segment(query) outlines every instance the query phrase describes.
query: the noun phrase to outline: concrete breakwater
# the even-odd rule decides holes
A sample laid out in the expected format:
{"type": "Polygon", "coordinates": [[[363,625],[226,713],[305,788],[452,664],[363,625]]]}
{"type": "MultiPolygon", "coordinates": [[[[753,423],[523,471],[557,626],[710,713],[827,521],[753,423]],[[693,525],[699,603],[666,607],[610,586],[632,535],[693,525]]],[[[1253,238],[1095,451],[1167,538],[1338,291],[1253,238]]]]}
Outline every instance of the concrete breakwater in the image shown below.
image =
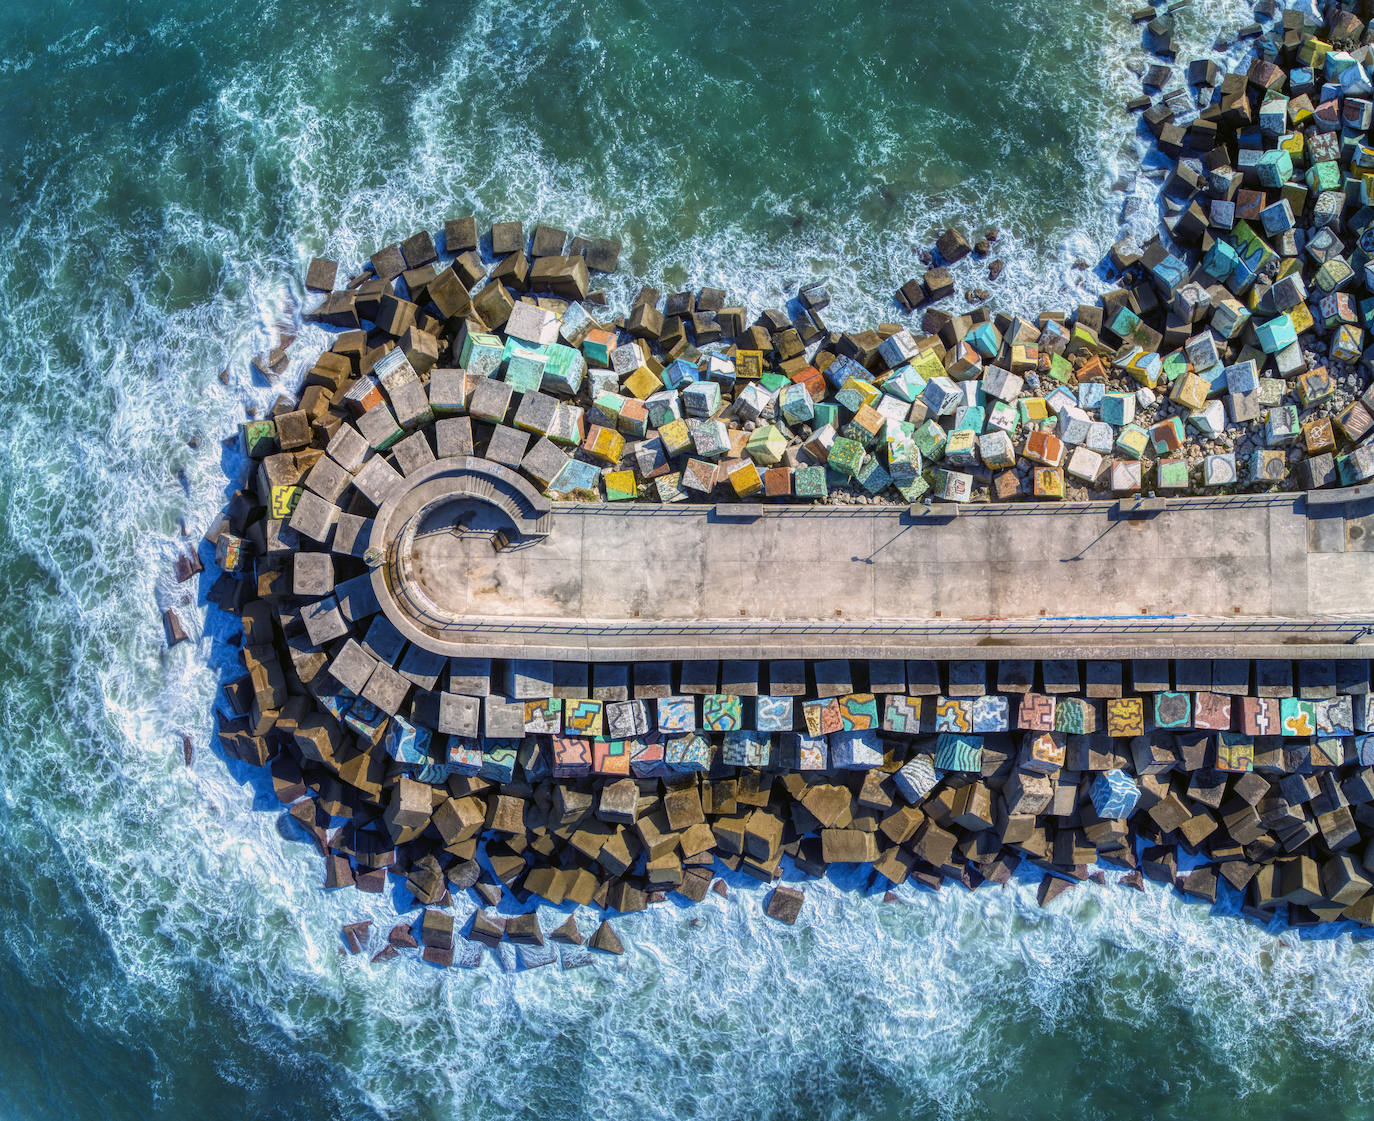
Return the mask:
{"type": "MultiPolygon", "coordinates": [[[[1257,913],[1371,922],[1374,893],[1363,847],[1374,824],[1368,661],[1047,662],[655,662],[616,666],[454,657],[399,629],[381,607],[395,559],[380,527],[419,481],[448,480],[399,513],[408,540],[458,540],[491,557],[547,537],[559,501],[982,502],[1329,487],[1374,479],[1374,399],[1363,354],[1373,315],[1369,52],[1359,20],[1336,8],[1322,28],[1286,17],[1245,74],[1221,75],[1207,62],[1188,67],[1188,85],[1139,106],[1174,165],[1163,194],[1168,236],[1111,251],[1121,284],[1098,305],[1028,321],[954,306],[950,264],[996,245],[947,230],[925,275],[900,290],[903,321],[843,333],[828,326],[825,284],[804,285],[787,309],[751,315],[723,291],[641,292],[626,314],[612,314],[592,290],[592,275],[616,268],[618,245],[549,227],[457,219],[382,250],[341,288],[333,261],[312,260],[305,286],[326,295],[309,317],[339,331],[292,395],[242,429],[253,471],[209,536],[221,569],[214,600],[242,616],[244,676],[228,685],[220,739],[229,755],[271,770],[277,794],[326,855],[327,886],[379,891],[393,872],[429,910],[421,934],[430,960],[454,961],[452,896],[471,889],[488,905],[509,892],[633,911],[669,890],[700,899],[717,861],[771,883],[787,865],[809,876],[832,864],[867,863],[890,882],[1003,879],[1024,859],[1045,867],[1047,897],[1101,861],[1172,881],[1180,846],[1205,862],[1180,880],[1189,893],[1215,899],[1219,878],[1246,892],[1257,913]]],[[[537,921],[520,918],[511,929],[483,910],[467,933],[476,940],[543,941],[537,921]]],[[[769,913],[794,919],[802,896],[780,885],[769,913]]],[[[290,368],[285,346],[258,359],[269,378],[290,368]]],[[[1146,84],[1169,84],[1162,63],[1146,84]]]]}

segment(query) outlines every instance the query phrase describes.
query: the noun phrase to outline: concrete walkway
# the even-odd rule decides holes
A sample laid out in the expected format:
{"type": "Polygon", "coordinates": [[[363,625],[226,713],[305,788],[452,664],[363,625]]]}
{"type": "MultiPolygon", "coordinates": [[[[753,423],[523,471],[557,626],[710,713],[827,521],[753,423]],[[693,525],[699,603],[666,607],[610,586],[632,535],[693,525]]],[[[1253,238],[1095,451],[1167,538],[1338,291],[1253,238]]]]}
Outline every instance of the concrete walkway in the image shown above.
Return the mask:
{"type": "MultiPolygon", "coordinates": [[[[1368,648],[1343,645],[1374,619],[1374,553],[1321,547],[1338,532],[1314,530],[1300,495],[1172,504],[1149,518],[1120,518],[1113,504],[978,507],[940,524],[888,507],[774,507],[752,520],[707,506],[557,506],[549,537],[497,555],[485,541],[440,532],[416,538],[408,566],[427,619],[405,609],[400,595],[383,607],[412,639],[443,653],[629,660],[638,657],[932,657],[957,656],[973,646],[1014,646],[1019,656],[1124,657],[1158,655],[1167,647],[1188,646],[1193,656],[1275,656],[1273,648],[1320,645],[1324,656],[1369,654],[1368,648]]],[[[1345,527],[1360,512],[1338,505],[1319,512],[1340,522],[1341,546],[1365,539],[1345,527]]]]}

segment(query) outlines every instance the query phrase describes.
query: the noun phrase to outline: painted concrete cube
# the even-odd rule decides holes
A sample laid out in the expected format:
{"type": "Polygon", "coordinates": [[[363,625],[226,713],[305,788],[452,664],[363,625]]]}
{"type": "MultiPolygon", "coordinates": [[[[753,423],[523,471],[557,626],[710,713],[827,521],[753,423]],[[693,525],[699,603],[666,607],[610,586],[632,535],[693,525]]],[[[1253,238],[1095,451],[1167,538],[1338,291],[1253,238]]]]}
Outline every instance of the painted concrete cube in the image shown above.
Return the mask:
{"type": "Polygon", "coordinates": [[[694,732],[697,728],[695,696],[671,696],[658,699],[656,703],[657,713],[657,727],[666,734],[673,735],[694,732]]]}
{"type": "Polygon", "coordinates": [[[588,699],[570,700],[565,708],[564,717],[565,732],[570,735],[596,737],[603,735],[603,725],[604,705],[600,700],[588,699]]]}
{"type": "Polygon", "coordinates": [[[935,771],[970,773],[980,773],[982,768],[983,741],[981,736],[958,733],[944,733],[937,736],[934,760],[935,771]]]}
{"type": "Polygon", "coordinates": [[[806,735],[795,733],[786,733],[783,737],[783,757],[786,765],[800,771],[822,771],[828,768],[828,742],[825,737],[806,735]]]}
{"type": "Polygon", "coordinates": [[[607,732],[612,739],[630,739],[645,735],[649,732],[650,724],[647,704],[639,699],[605,703],[604,710],[607,732]]]}
{"type": "Polygon", "coordinates": [[[922,754],[914,756],[903,765],[893,776],[893,781],[899,792],[910,803],[915,804],[925,799],[938,783],[939,779],[930,756],[922,754]]]}
{"type": "Polygon", "coordinates": [[[1133,813],[1139,800],[1140,792],[1136,783],[1121,769],[1113,769],[1102,773],[1092,784],[1089,793],[1095,811],[1099,817],[1106,819],[1126,819],[1133,813]]]}
{"type": "Polygon", "coordinates": [[[399,715],[393,717],[387,726],[383,739],[383,746],[389,756],[397,762],[414,765],[423,765],[432,762],[430,751],[431,733],[430,729],[421,727],[417,728],[399,715]]]}
{"type": "Polygon", "coordinates": [[[665,777],[673,773],[666,760],[666,741],[660,732],[650,732],[631,741],[631,752],[630,763],[632,776],[643,778],[665,777]]]}
{"type": "Polygon", "coordinates": [[[1056,697],[1032,692],[1026,692],[1022,697],[1018,707],[1017,728],[1034,732],[1046,732],[1054,730],[1056,697]]]}
{"type": "Polygon", "coordinates": [[[880,725],[877,696],[870,693],[844,695],[838,698],[842,731],[862,731],[878,729],[880,725]]]}
{"type": "Polygon", "coordinates": [[[724,737],[722,759],[723,763],[728,766],[759,768],[769,765],[771,756],[772,738],[769,734],[752,731],[739,730],[726,733],[724,737]]]}
{"type": "Polygon", "coordinates": [[[823,698],[803,702],[803,714],[808,734],[814,736],[834,734],[842,730],[842,723],[838,701],[834,698],[823,698]]]}
{"type": "Polygon", "coordinates": [[[1241,732],[1252,737],[1280,735],[1281,715],[1281,706],[1279,698],[1263,697],[1245,697],[1240,699],[1239,723],[1241,732]]]}
{"type": "Polygon", "coordinates": [[[1112,698],[1107,701],[1107,733],[1109,737],[1120,738],[1129,738],[1144,735],[1144,716],[1143,703],[1140,698],[1112,698]]]}
{"type": "Polygon", "coordinates": [[[563,701],[560,697],[547,699],[531,700],[524,702],[524,727],[527,735],[538,734],[559,735],[562,731],[562,717],[563,701]]]}
{"type": "Polygon", "coordinates": [[[1227,773],[1245,773],[1252,770],[1254,758],[1254,738],[1243,733],[1221,732],[1217,737],[1215,766],[1217,770],[1227,773]]]}
{"type": "Polygon", "coordinates": [[[1089,734],[1096,731],[1097,719],[1097,709],[1087,700],[1069,697],[1059,699],[1056,706],[1054,730],[1066,734],[1089,734]]]}
{"type": "Polygon", "coordinates": [[[920,732],[921,697],[886,695],[884,701],[883,731],[892,733],[914,735],[920,732]]]}
{"type": "Polygon", "coordinates": [[[557,778],[579,777],[589,774],[592,768],[592,742],[591,738],[556,735],[551,739],[551,747],[553,775],[557,778]]]}
{"type": "Polygon", "coordinates": [[[1209,692],[1199,692],[1194,695],[1194,710],[1193,723],[1195,728],[1214,731],[1229,731],[1231,727],[1231,698],[1227,695],[1209,692]]]}
{"type": "Polygon", "coordinates": [[[989,734],[1005,732],[1009,729],[1009,707],[1006,697],[998,695],[986,695],[972,699],[972,732],[979,734],[989,734]]]}
{"type": "Polygon", "coordinates": [[[876,731],[853,730],[834,733],[829,736],[829,753],[832,766],[841,769],[871,769],[882,765],[883,757],[881,742],[876,731]]]}
{"type": "Polygon", "coordinates": [[[482,762],[482,750],[480,741],[474,738],[455,736],[450,736],[448,740],[447,753],[447,768],[450,773],[471,775],[479,772],[482,762]]]}
{"type": "Polygon", "coordinates": [[[1191,727],[1192,715],[1192,694],[1184,692],[1160,691],[1153,696],[1154,723],[1157,728],[1166,729],[1186,729],[1191,727]]]}
{"type": "Polygon", "coordinates": [[[598,737],[592,741],[593,773],[601,775],[629,775],[632,746],[630,741],[603,737],[598,737]]]}
{"type": "Polygon", "coordinates": [[[479,777],[498,784],[507,784],[513,781],[518,752],[518,740],[484,740],[483,745],[483,754],[482,765],[478,773],[479,777]]]}
{"type": "Polygon", "coordinates": [[[972,699],[939,697],[936,702],[935,719],[935,729],[937,733],[969,733],[973,732],[972,719],[972,699]]]}
{"type": "Polygon", "coordinates": [[[1352,700],[1350,696],[1344,695],[1316,702],[1316,723],[1318,735],[1331,736],[1348,736],[1354,734],[1354,722],[1352,700]]]}
{"type": "Polygon", "coordinates": [[[670,737],[665,741],[665,762],[675,772],[681,773],[705,771],[710,767],[714,750],[710,739],[696,732],[690,734],[670,737]]]}
{"type": "Polygon", "coordinates": [[[1314,702],[1293,697],[1285,697],[1280,700],[1280,734],[1285,737],[1309,737],[1316,734],[1316,716],[1314,702]]]}
{"type": "Polygon", "coordinates": [[[790,696],[771,696],[766,695],[755,698],[755,728],[761,732],[787,732],[792,730],[794,717],[794,698],[790,696]]]}
{"type": "Polygon", "coordinates": [[[1058,773],[1063,767],[1066,759],[1066,739],[1064,733],[1046,732],[1026,738],[1018,765],[1021,770],[1032,773],[1051,775],[1058,773]]]}
{"type": "Polygon", "coordinates": [[[742,727],[742,697],[725,694],[709,694],[703,697],[702,710],[702,729],[707,731],[722,732],[739,731],[742,727]]]}

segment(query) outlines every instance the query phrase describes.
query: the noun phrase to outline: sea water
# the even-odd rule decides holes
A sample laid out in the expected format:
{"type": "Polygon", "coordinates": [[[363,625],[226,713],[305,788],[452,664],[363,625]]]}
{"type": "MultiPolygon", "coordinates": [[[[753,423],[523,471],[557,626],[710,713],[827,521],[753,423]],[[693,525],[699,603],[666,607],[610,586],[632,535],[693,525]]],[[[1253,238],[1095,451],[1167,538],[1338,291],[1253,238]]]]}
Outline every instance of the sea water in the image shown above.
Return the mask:
{"type": "MultiPolygon", "coordinates": [[[[223,759],[211,746],[215,690],[232,662],[232,620],[203,606],[204,580],[176,584],[170,566],[208,526],[244,465],[225,439],[280,392],[250,373],[249,357],[300,326],[302,268],[312,254],[336,256],[349,274],[376,248],[454,215],[538,220],[624,240],[622,272],[606,288],[622,307],[638,285],[721,284],[759,308],[780,305],[803,279],[830,278],[837,326],[900,317],[891,297],[944,224],[999,229],[1000,281],[971,259],[958,268],[957,286],[990,288],[999,307],[1031,313],[1088,299],[1108,282],[1097,265],[1118,236],[1149,236],[1156,188],[1134,120],[1120,109],[1145,59],[1123,5],[1102,0],[647,3],[205,3],[98,0],[70,7],[20,0],[0,15],[0,434],[0,1115],[9,1118],[736,1118],[1369,1117],[1372,950],[1343,927],[1313,935],[1240,920],[1232,894],[1211,910],[1162,889],[1084,883],[1043,912],[1027,877],[1004,889],[897,890],[894,903],[849,876],[811,884],[796,928],[763,918],[764,889],[739,878],[697,907],[668,903],[614,922],[629,952],[568,971],[486,954],[477,969],[440,971],[409,957],[376,966],[342,951],[341,923],[372,917],[374,951],[391,923],[417,914],[403,894],[323,893],[321,860],[292,833],[261,774],[223,759]],[[193,640],[165,650],[159,612],[178,609],[193,640]]],[[[1200,0],[1179,13],[1185,60],[1251,17],[1237,0],[1200,0]]],[[[285,380],[291,388],[322,332],[305,330],[285,380]]],[[[540,908],[546,930],[567,909],[540,908]]]]}

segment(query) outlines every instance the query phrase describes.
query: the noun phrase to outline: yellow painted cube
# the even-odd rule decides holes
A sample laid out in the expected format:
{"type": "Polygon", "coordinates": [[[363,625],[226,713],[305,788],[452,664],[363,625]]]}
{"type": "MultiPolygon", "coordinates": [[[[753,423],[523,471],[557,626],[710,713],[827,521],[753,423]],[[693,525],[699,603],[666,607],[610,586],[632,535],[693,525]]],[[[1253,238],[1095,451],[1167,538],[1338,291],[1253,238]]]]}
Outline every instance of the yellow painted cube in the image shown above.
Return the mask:
{"type": "Polygon", "coordinates": [[[734,494],[741,498],[751,496],[763,489],[762,479],[756,466],[751,460],[737,460],[727,466],[727,477],[734,494]]]}
{"type": "Polygon", "coordinates": [[[945,376],[945,368],[939,356],[933,348],[928,348],[920,351],[909,363],[913,370],[921,376],[927,382],[936,376],[945,376]]]}
{"type": "Polygon", "coordinates": [[[737,350],[735,356],[736,379],[755,380],[761,378],[763,372],[764,358],[762,351],[754,350],[737,350]]]}
{"type": "Polygon", "coordinates": [[[1172,401],[1189,409],[1202,409],[1206,404],[1209,386],[1205,380],[1192,373],[1188,373],[1175,384],[1170,395],[1172,401]]]}
{"type": "Polygon", "coordinates": [[[851,391],[858,394],[865,405],[872,405],[881,395],[879,388],[870,382],[851,377],[846,379],[842,386],[841,391],[851,391]]]}
{"type": "Polygon", "coordinates": [[[304,488],[297,485],[276,485],[271,487],[270,494],[270,517],[276,519],[284,519],[290,517],[303,494],[304,488]]]}
{"type": "Polygon", "coordinates": [[[667,453],[670,457],[682,454],[692,448],[692,441],[690,431],[686,420],[678,418],[660,426],[657,430],[658,435],[667,453]]]}
{"type": "Polygon", "coordinates": [[[1047,403],[1043,397],[1032,397],[1023,399],[1019,402],[1024,412],[1026,422],[1034,423],[1046,419],[1049,415],[1047,403]]]}
{"type": "Polygon", "coordinates": [[[1297,334],[1301,334],[1314,326],[1314,318],[1307,302],[1301,300],[1297,305],[1289,309],[1287,313],[1294,329],[1297,334]]]}
{"type": "Polygon", "coordinates": [[[1034,473],[1034,497],[1041,499],[1062,499],[1064,495],[1064,476],[1061,469],[1049,467],[1038,467],[1034,473]]]}
{"type": "Polygon", "coordinates": [[[618,464],[623,453],[625,441],[623,435],[614,429],[598,425],[594,425],[584,441],[583,448],[594,460],[613,467],[618,464]]]}
{"type": "Polygon", "coordinates": [[[1293,132],[1284,135],[1279,141],[1278,147],[1282,150],[1287,151],[1295,163],[1302,159],[1305,148],[1305,138],[1301,132],[1293,132]]]}
{"type": "Polygon", "coordinates": [[[626,378],[622,385],[625,390],[639,400],[644,400],[649,396],[663,388],[661,379],[642,365],[626,378]]]}
{"type": "Polygon", "coordinates": [[[607,500],[612,501],[634,500],[637,496],[637,486],[634,472],[627,470],[607,471],[603,474],[607,500]]]}

